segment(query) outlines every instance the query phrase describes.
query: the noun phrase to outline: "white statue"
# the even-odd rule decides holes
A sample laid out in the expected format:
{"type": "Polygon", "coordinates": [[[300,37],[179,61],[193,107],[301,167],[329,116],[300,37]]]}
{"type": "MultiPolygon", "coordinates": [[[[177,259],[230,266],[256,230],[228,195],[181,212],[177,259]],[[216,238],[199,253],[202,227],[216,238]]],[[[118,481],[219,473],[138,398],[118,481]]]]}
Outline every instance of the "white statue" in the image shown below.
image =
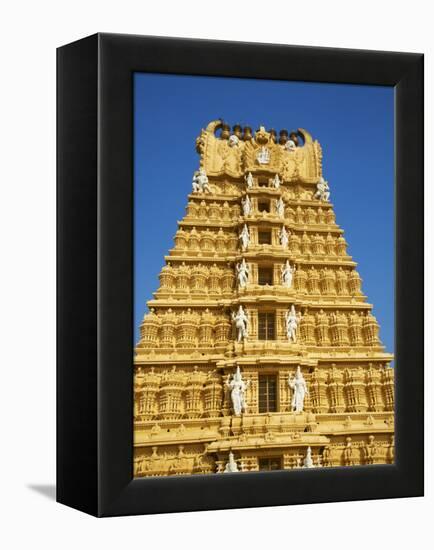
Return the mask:
{"type": "Polygon", "coordinates": [[[296,343],[296,334],[299,323],[301,319],[301,314],[296,314],[294,305],[292,305],[290,309],[285,313],[286,327],[287,337],[289,341],[296,343]]]}
{"type": "Polygon", "coordinates": [[[273,180],[273,186],[275,189],[279,189],[281,184],[280,179],[278,174],[276,174],[273,180]]]}
{"type": "Polygon", "coordinates": [[[245,177],[246,181],[247,188],[249,189],[253,188],[254,182],[253,177],[250,171],[245,177]]]}
{"type": "Polygon", "coordinates": [[[225,467],[224,472],[225,473],[230,473],[239,472],[238,467],[233,454],[231,450],[229,453],[228,461],[225,467]]]}
{"type": "Polygon", "coordinates": [[[289,234],[286,229],[285,226],[282,226],[282,228],[279,232],[279,236],[280,244],[284,247],[282,248],[286,248],[288,247],[289,239],[289,234]]]}
{"type": "Polygon", "coordinates": [[[306,468],[313,468],[315,467],[313,462],[311,454],[311,450],[310,445],[307,449],[306,456],[303,462],[303,467],[306,468]]]}
{"type": "Polygon", "coordinates": [[[242,198],[241,202],[244,216],[249,216],[252,212],[252,204],[250,199],[248,195],[246,195],[246,196],[242,198]]]}
{"type": "Polygon", "coordinates": [[[228,142],[230,147],[233,147],[238,145],[239,143],[239,138],[235,135],[231,135],[229,138],[228,142]]]}
{"type": "Polygon", "coordinates": [[[193,176],[192,185],[193,192],[207,192],[211,193],[211,189],[209,185],[209,181],[205,171],[202,166],[198,171],[195,171],[193,176]]]}
{"type": "Polygon", "coordinates": [[[296,270],[295,266],[291,267],[288,260],[287,259],[285,264],[281,269],[282,285],[288,288],[291,288],[293,280],[293,276],[296,270]]]}
{"type": "Polygon", "coordinates": [[[296,145],[294,141],[290,139],[290,140],[287,141],[285,145],[286,150],[290,151],[291,152],[295,150],[296,149],[296,145]]]}
{"type": "Polygon", "coordinates": [[[251,381],[245,382],[242,378],[239,367],[238,365],[236,370],[232,377],[232,380],[229,381],[230,375],[228,377],[226,384],[230,391],[231,399],[233,410],[235,416],[239,416],[243,413],[247,413],[247,405],[246,400],[245,393],[251,381]]]}
{"type": "Polygon", "coordinates": [[[313,199],[317,199],[324,201],[328,201],[330,196],[330,189],[327,181],[325,181],[323,177],[320,177],[318,182],[317,185],[317,189],[314,195],[313,199]]]}
{"type": "Polygon", "coordinates": [[[235,325],[237,333],[237,341],[239,342],[246,339],[248,335],[248,323],[249,323],[247,315],[241,304],[237,312],[232,312],[232,319],[235,325]]]}
{"type": "Polygon", "coordinates": [[[298,366],[295,375],[296,376],[290,375],[287,383],[293,392],[292,396],[291,407],[292,411],[299,412],[303,412],[304,402],[305,397],[308,393],[308,390],[306,382],[301,371],[300,366],[298,366]]]}
{"type": "Polygon", "coordinates": [[[276,210],[278,217],[283,218],[284,218],[285,212],[285,205],[283,200],[280,196],[279,200],[276,201],[276,210]]]}
{"type": "Polygon", "coordinates": [[[240,288],[243,288],[247,286],[249,275],[249,269],[245,260],[245,258],[243,258],[241,262],[236,265],[238,284],[240,288]]]}
{"type": "Polygon", "coordinates": [[[239,238],[241,242],[241,247],[243,251],[246,251],[249,245],[250,241],[250,236],[247,225],[245,223],[244,226],[239,236],[239,238]]]}
{"type": "Polygon", "coordinates": [[[265,147],[263,145],[257,155],[257,159],[259,164],[268,164],[270,161],[270,154],[269,150],[265,147]]]}

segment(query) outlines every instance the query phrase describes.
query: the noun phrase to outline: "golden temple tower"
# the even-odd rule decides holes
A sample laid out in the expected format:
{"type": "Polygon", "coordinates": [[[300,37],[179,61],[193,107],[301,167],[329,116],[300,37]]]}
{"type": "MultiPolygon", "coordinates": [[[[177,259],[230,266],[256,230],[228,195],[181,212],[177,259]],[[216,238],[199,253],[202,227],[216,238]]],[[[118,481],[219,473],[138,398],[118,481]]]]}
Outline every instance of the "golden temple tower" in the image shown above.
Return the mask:
{"type": "Polygon", "coordinates": [[[148,303],[149,311],[143,319],[135,352],[134,476],[178,475],[388,463],[394,462],[394,370],[389,365],[394,356],[386,352],[379,339],[379,326],[361,289],[361,280],[340,227],[336,224],[328,185],[322,175],[322,154],[320,144],[303,128],[293,132],[258,129],[253,136],[251,129],[212,121],[195,141],[200,160],[186,210],[160,274],[160,287],[148,303]]]}

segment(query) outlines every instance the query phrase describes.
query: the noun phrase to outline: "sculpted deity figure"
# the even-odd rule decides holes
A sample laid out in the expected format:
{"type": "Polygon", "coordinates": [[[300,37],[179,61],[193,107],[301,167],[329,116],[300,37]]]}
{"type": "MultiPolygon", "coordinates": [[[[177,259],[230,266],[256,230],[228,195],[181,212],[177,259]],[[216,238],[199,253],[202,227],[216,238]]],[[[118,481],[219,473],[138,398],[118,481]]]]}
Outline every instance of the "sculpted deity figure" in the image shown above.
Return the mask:
{"type": "Polygon", "coordinates": [[[276,201],[276,212],[279,218],[284,218],[285,210],[285,205],[283,200],[280,196],[279,200],[276,201]]]}
{"type": "Polygon", "coordinates": [[[202,192],[202,193],[206,192],[211,193],[211,189],[209,185],[209,181],[205,171],[202,166],[198,171],[195,171],[193,176],[192,185],[193,192],[202,192]]]}
{"type": "Polygon", "coordinates": [[[250,236],[248,228],[246,224],[244,224],[243,228],[239,236],[239,238],[241,242],[241,247],[243,251],[246,251],[249,245],[250,241],[250,236]]]}
{"type": "Polygon", "coordinates": [[[257,160],[259,164],[269,164],[270,160],[270,153],[268,149],[264,146],[263,145],[257,155],[257,160]]]}
{"type": "Polygon", "coordinates": [[[347,436],[346,441],[346,445],[343,451],[343,456],[344,464],[348,466],[352,465],[354,464],[353,457],[352,438],[347,436]]]}
{"type": "Polygon", "coordinates": [[[304,459],[303,463],[303,467],[306,468],[315,468],[312,458],[310,445],[307,449],[306,456],[304,459]]]}
{"type": "Polygon", "coordinates": [[[330,193],[330,189],[328,185],[328,182],[324,180],[325,179],[321,176],[317,184],[317,189],[314,195],[313,199],[318,199],[324,201],[329,201],[330,193]]]}
{"type": "Polygon", "coordinates": [[[296,270],[295,266],[291,267],[288,260],[287,259],[285,265],[281,267],[281,271],[282,285],[288,288],[291,288],[293,280],[293,276],[296,270]]]}
{"type": "Polygon", "coordinates": [[[228,461],[225,467],[224,472],[225,473],[230,473],[239,472],[238,467],[233,454],[231,450],[229,453],[228,461]]]}
{"type": "Polygon", "coordinates": [[[228,142],[229,146],[232,147],[237,146],[239,143],[239,138],[234,134],[230,136],[228,142]]]}
{"type": "Polygon", "coordinates": [[[254,182],[253,177],[250,171],[245,177],[247,188],[249,189],[253,188],[254,182]]]}
{"type": "Polygon", "coordinates": [[[285,149],[291,152],[296,150],[296,145],[294,141],[290,139],[290,140],[287,141],[285,145],[285,149]]]}
{"type": "Polygon", "coordinates": [[[286,229],[285,226],[282,226],[282,228],[279,232],[279,236],[280,244],[284,247],[282,248],[286,248],[288,247],[289,239],[289,233],[286,229]]]}
{"type": "Polygon", "coordinates": [[[291,305],[291,308],[285,313],[286,327],[287,337],[289,341],[296,343],[296,334],[299,322],[301,321],[301,313],[296,313],[294,305],[291,305]]]}
{"type": "Polygon", "coordinates": [[[252,204],[250,199],[248,195],[246,195],[246,196],[242,198],[241,203],[242,204],[243,216],[249,216],[252,212],[252,204]]]}
{"type": "Polygon", "coordinates": [[[237,264],[236,267],[237,274],[238,284],[240,288],[245,288],[248,282],[249,274],[249,269],[245,260],[243,257],[242,261],[237,264]]]}
{"type": "Polygon", "coordinates": [[[241,304],[237,312],[232,312],[232,320],[235,326],[237,333],[237,341],[239,342],[246,339],[248,335],[248,323],[249,325],[248,317],[241,304]]]}
{"type": "Polygon", "coordinates": [[[294,411],[298,413],[303,411],[305,397],[308,395],[308,390],[306,382],[301,371],[300,366],[298,366],[296,370],[295,376],[291,374],[288,380],[288,384],[290,388],[293,392],[292,396],[291,407],[292,411],[294,411]]]}
{"type": "Polygon", "coordinates": [[[232,380],[229,381],[230,376],[229,374],[226,383],[226,385],[230,391],[232,406],[235,416],[239,416],[243,413],[247,413],[247,405],[245,395],[245,393],[251,381],[245,382],[242,378],[239,366],[237,366],[236,372],[232,375],[232,380]]]}
{"type": "Polygon", "coordinates": [[[281,184],[280,179],[278,174],[277,173],[273,179],[273,186],[275,189],[279,189],[281,184]]]}

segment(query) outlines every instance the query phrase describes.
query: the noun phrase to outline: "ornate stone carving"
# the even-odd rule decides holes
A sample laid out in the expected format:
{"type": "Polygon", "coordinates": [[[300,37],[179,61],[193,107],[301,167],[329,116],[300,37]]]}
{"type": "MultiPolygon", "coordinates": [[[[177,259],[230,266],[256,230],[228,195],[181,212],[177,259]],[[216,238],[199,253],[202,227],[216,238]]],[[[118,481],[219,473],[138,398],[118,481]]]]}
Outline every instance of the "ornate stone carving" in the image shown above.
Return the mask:
{"type": "Polygon", "coordinates": [[[306,382],[301,371],[300,366],[298,366],[295,375],[291,375],[288,379],[288,385],[292,391],[291,410],[299,413],[303,412],[305,396],[308,394],[308,390],[306,382]]]}
{"type": "Polygon", "coordinates": [[[187,201],[186,215],[180,222],[159,276],[160,283],[143,319],[134,358],[134,476],[188,475],[223,472],[230,461],[232,471],[258,471],[269,457],[280,457],[283,469],[386,463],[394,462],[394,370],[388,366],[393,357],[385,352],[379,338],[379,326],[362,291],[360,279],[335,216],[326,188],[318,196],[317,184],[322,182],[322,147],[304,130],[259,130],[213,121],[201,132],[196,144],[201,160],[187,201]],[[298,365],[301,376],[291,376],[298,365]]]}

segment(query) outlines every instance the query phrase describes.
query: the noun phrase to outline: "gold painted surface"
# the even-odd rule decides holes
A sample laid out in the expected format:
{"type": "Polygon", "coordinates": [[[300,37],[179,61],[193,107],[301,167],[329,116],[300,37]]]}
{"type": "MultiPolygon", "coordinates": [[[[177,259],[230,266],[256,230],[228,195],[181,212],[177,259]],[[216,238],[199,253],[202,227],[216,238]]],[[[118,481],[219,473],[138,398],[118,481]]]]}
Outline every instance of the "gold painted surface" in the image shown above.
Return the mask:
{"type": "Polygon", "coordinates": [[[394,356],[386,352],[379,338],[379,326],[362,291],[362,282],[347,248],[343,230],[336,223],[333,204],[313,198],[321,171],[321,147],[306,130],[298,129],[299,145],[290,152],[262,127],[252,139],[238,130],[239,141],[231,147],[228,131],[223,128],[223,138],[215,134],[222,125],[216,120],[203,129],[195,144],[212,192],[189,194],[185,217],[180,222],[160,275],[160,285],[148,303],[149,310],[142,322],[134,359],[134,476],[209,474],[223,471],[232,450],[240,471],[258,471],[260,459],[278,457],[283,469],[300,467],[310,446],[315,467],[326,467],[394,463],[394,371],[389,365],[394,356]],[[248,411],[241,416],[233,416],[226,382],[238,364],[248,385],[246,396],[248,411]],[[277,412],[258,413],[258,375],[275,374],[277,382],[277,412]],[[287,379],[300,366],[309,390],[302,413],[291,412],[291,392],[287,379]],[[237,344],[230,315],[240,304],[249,312],[250,327],[248,340],[237,344]],[[276,312],[275,340],[258,340],[258,314],[267,311],[276,312]],[[297,333],[297,343],[287,341],[284,314],[292,303],[302,316],[297,333]],[[244,257],[251,271],[246,288],[237,288],[235,265],[244,257]],[[296,268],[291,289],[281,285],[281,268],[288,259],[296,268]],[[238,235],[245,223],[249,229],[251,240],[247,252],[241,252],[238,235]],[[258,272],[260,267],[272,268],[272,285],[259,285],[258,272]],[[241,199],[248,193],[253,209],[248,217],[242,215],[241,199]],[[279,232],[283,224],[290,235],[286,250],[279,244],[279,232]],[[271,244],[258,244],[258,231],[271,231],[271,244]],[[279,218],[276,204],[281,196],[285,204],[284,218],[279,218]],[[247,190],[246,175],[251,172],[254,186],[247,190]],[[273,179],[278,174],[282,185],[274,189],[273,179]],[[268,163],[260,164],[257,156],[262,152],[268,163]],[[259,205],[268,202],[269,212],[261,211],[259,205]]]}

